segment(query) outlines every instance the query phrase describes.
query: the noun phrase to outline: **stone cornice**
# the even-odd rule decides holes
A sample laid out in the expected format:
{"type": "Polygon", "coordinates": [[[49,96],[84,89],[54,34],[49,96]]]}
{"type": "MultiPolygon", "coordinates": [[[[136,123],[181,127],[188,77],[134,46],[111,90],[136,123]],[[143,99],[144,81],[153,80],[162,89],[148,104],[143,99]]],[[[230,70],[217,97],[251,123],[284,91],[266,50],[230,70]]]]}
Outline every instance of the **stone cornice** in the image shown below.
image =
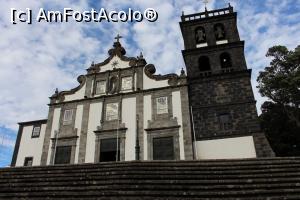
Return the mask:
{"type": "Polygon", "coordinates": [[[216,50],[217,49],[219,50],[231,48],[244,47],[245,41],[241,40],[243,41],[238,41],[226,43],[225,44],[213,45],[208,46],[200,48],[196,48],[190,49],[182,50],[183,57],[186,57],[184,56],[189,55],[197,53],[208,53],[216,50]]]}
{"type": "Polygon", "coordinates": [[[141,94],[149,93],[161,90],[175,89],[179,89],[188,85],[186,84],[181,84],[183,85],[170,86],[158,88],[154,88],[145,90],[139,90],[131,92],[123,93],[119,93],[111,95],[105,95],[94,97],[88,97],[84,99],[81,99],[69,101],[65,102],[53,103],[48,104],[48,106],[61,105],[69,103],[79,102],[88,101],[99,99],[103,99],[112,98],[120,96],[123,96],[123,98],[126,98],[126,96],[131,96],[133,95],[143,93],[141,94]]]}
{"type": "Polygon", "coordinates": [[[47,123],[47,119],[42,119],[40,120],[36,120],[24,122],[18,122],[18,124],[23,126],[26,125],[41,124],[46,124],[47,123]]]}
{"type": "Polygon", "coordinates": [[[68,91],[65,91],[57,92],[49,98],[52,100],[53,99],[57,99],[61,101],[63,101],[65,97],[63,96],[73,94],[82,88],[86,82],[86,76],[84,75],[80,75],[77,79],[77,80],[80,84],[80,85],[68,91]]]}
{"type": "Polygon", "coordinates": [[[174,129],[182,127],[180,125],[176,125],[176,126],[161,127],[155,128],[150,128],[144,129],[144,130],[149,132],[159,130],[174,129]]]}

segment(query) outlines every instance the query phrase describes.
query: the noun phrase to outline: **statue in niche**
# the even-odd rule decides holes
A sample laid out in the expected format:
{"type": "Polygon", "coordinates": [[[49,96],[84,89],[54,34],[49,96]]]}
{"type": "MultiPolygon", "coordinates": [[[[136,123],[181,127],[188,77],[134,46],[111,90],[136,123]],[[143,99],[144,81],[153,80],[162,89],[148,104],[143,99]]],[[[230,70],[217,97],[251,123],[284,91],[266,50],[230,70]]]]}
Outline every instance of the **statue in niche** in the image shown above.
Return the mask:
{"type": "Polygon", "coordinates": [[[109,85],[109,93],[114,94],[117,90],[117,86],[118,78],[114,76],[110,78],[109,85]]]}
{"type": "Polygon", "coordinates": [[[220,24],[218,25],[216,25],[215,28],[215,35],[217,40],[220,40],[225,39],[225,34],[224,27],[220,24]]]}
{"type": "Polygon", "coordinates": [[[206,37],[205,30],[202,28],[198,28],[197,30],[196,28],[195,35],[196,39],[196,43],[202,43],[206,41],[206,37]]]}

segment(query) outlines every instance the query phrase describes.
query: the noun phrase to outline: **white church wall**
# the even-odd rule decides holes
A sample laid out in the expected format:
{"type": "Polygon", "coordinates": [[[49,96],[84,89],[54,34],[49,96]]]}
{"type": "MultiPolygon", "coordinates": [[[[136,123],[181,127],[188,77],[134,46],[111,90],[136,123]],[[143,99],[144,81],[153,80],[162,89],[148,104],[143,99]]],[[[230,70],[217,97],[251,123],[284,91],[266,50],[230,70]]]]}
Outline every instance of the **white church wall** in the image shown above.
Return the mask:
{"type": "Polygon", "coordinates": [[[42,148],[43,148],[44,136],[45,136],[46,124],[42,124],[41,126],[40,133],[39,137],[33,138],[32,137],[33,125],[24,126],[23,129],[22,136],[20,142],[18,154],[16,162],[16,166],[22,166],[24,165],[25,157],[33,157],[33,161],[32,166],[36,166],[40,165],[42,148]]]}
{"type": "MultiPolygon", "coordinates": [[[[59,129],[59,122],[61,110],[61,108],[55,108],[54,110],[52,123],[51,134],[50,138],[53,138],[55,135],[55,131],[58,131],[59,129]]],[[[51,152],[52,141],[50,139],[50,143],[48,151],[47,164],[50,164],[50,160],[51,152]]]]}
{"type": "Polygon", "coordinates": [[[76,110],[75,127],[76,129],[77,127],[77,136],[79,136],[79,137],[76,142],[75,157],[74,163],[78,163],[79,148],[80,140],[81,126],[83,111],[83,105],[78,105],[76,110]]]}
{"type": "Polygon", "coordinates": [[[101,72],[103,72],[109,70],[113,70],[112,62],[113,63],[119,63],[116,66],[116,68],[127,68],[131,67],[129,65],[129,61],[122,61],[118,56],[114,56],[110,61],[109,63],[103,66],[101,66],[101,72]]]}
{"type": "Polygon", "coordinates": [[[100,126],[101,115],[102,111],[102,102],[97,102],[99,103],[94,103],[90,104],[89,118],[88,125],[87,140],[85,160],[86,163],[93,162],[94,162],[95,150],[95,141],[96,137],[94,132],[97,128],[97,126],[100,126]]]}
{"type": "Polygon", "coordinates": [[[254,158],[256,157],[256,153],[253,138],[252,136],[246,136],[244,137],[240,137],[221,139],[212,140],[198,141],[196,142],[197,156],[198,159],[227,159],[248,158],[254,158]]]}
{"type": "MultiPolygon", "coordinates": [[[[148,126],[148,120],[151,120],[152,118],[152,110],[151,95],[147,95],[145,96],[144,97],[144,111],[143,109],[144,115],[144,128],[145,130],[148,126]]],[[[148,143],[147,138],[147,133],[144,129],[144,160],[148,160],[148,152],[147,148],[148,150],[147,141],[148,143]]]]}
{"type": "Polygon", "coordinates": [[[124,98],[122,101],[122,122],[126,124],[125,125],[127,129],[126,133],[125,146],[125,161],[135,160],[135,148],[136,128],[136,98],[134,97],[132,98],[124,98]]]}
{"type": "Polygon", "coordinates": [[[173,117],[176,117],[180,126],[179,131],[179,139],[180,155],[180,159],[183,160],[185,159],[184,144],[183,132],[182,123],[182,117],[181,102],[180,91],[174,91],[176,92],[172,92],[172,97],[173,117]]]}
{"type": "Polygon", "coordinates": [[[149,89],[158,88],[170,86],[168,84],[168,80],[162,80],[158,81],[150,78],[144,73],[143,74],[143,88],[144,90],[149,89]]]}
{"type": "Polygon", "coordinates": [[[81,88],[73,94],[67,95],[65,95],[65,100],[63,101],[69,101],[81,99],[85,99],[84,98],[86,87],[86,83],[81,87],[83,88],[81,88]]]}

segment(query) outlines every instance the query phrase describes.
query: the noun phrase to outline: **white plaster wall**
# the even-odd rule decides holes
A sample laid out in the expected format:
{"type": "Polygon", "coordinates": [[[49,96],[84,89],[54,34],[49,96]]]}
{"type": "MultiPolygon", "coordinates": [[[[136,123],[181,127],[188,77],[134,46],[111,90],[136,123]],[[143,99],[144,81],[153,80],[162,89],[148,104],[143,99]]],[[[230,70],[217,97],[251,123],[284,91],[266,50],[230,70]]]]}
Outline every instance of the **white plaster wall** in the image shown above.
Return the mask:
{"type": "Polygon", "coordinates": [[[33,157],[33,166],[37,166],[40,165],[42,151],[45,133],[46,128],[46,124],[41,124],[40,136],[36,138],[31,138],[33,129],[33,125],[25,126],[23,128],[22,137],[21,137],[19,149],[17,158],[16,162],[16,166],[23,166],[24,164],[25,157],[33,157]]]}
{"type": "Polygon", "coordinates": [[[180,155],[180,159],[183,160],[185,159],[184,144],[183,132],[182,123],[182,117],[181,100],[180,91],[174,91],[176,92],[172,92],[172,100],[173,116],[177,118],[178,124],[180,125],[179,132],[179,139],[180,155]]]}
{"type": "Polygon", "coordinates": [[[78,105],[76,111],[75,124],[75,128],[77,128],[77,136],[79,136],[79,137],[76,142],[75,156],[75,160],[74,163],[78,163],[79,147],[81,135],[81,129],[83,110],[83,105],[78,105]]]}
{"type": "Polygon", "coordinates": [[[129,65],[129,61],[122,61],[118,56],[114,56],[111,61],[107,64],[103,66],[101,66],[101,72],[103,72],[109,70],[113,70],[113,68],[112,63],[114,62],[118,62],[118,66],[117,64],[116,68],[127,68],[131,67],[129,65]]]}
{"type": "Polygon", "coordinates": [[[153,79],[150,79],[143,71],[143,89],[145,90],[147,89],[158,88],[170,86],[168,84],[168,80],[165,80],[157,81],[153,79]]]}
{"type": "Polygon", "coordinates": [[[84,99],[85,92],[86,88],[86,81],[85,83],[82,87],[82,88],[77,91],[73,94],[67,95],[65,95],[65,100],[63,101],[70,101],[80,99],[84,99]]]}
{"type": "Polygon", "coordinates": [[[122,122],[125,123],[126,128],[128,128],[125,135],[126,135],[125,144],[125,159],[126,161],[135,160],[135,148],[136,140],[135,142],[136,134],[136,98],[134,97],[132,98],[124,98],[122,101],[122,122]]]}
{"type": "Polygon", "coordinates": [[[86,149],[85,162],[87,163],[92,162],[92,163],[94,162],[95,150],[95,141],[96,137],[94,131],[97,130],[97,126],[100,126],[101,115],[102,111],[102,102],[97,102],[99,103],[94,103],[90,104],[89,119],[88,123],[87,140],[86,149]]]}
{"type": "MultiPolygon", "coordinates": [[[[144,128],[145,130],[148,126],[148,120],[151,120],[152,116],[151,99],[151,95],[148,95],[144,96],[144,128]]],[[[144,160],[148,160],[148,155],[147,146],[148,148],[147,141],[147,133],[144,129],[144,160]]]]}
{"type": "Polygon", "coordinates": [[[199,141],[196,142],[197,154],[198,159],[227,159],[248,158],[255,158],[256,156],[255,148],[252,136],[247,136],[245,137],[239,137],[213,140],[199,141]]]}
{"type": "MultiPolygon", "coordinates": [[[[59,127],[59,120],[60,116],[61,108],[55,108],[54,111],[52,123],[51,133],[50,138],[53,138],[54,136],[55,131],[58,131],[59,127]]],[[[52,141],[50,140],[48,151],[47,164],[50,164],[50,160],[51,152],[52,141]]]]}

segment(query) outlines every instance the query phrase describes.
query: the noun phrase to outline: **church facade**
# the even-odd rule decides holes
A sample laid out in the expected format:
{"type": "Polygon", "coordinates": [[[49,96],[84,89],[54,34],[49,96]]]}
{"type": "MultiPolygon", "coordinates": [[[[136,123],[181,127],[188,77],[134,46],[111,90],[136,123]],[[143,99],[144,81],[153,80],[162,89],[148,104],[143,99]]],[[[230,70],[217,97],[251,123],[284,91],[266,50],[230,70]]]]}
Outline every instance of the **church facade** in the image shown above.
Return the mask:
{"type": "Polygon", "coordinates": [[[181,16],[180,26],[182,33],[185,47],[182,51],[187,73],[183,69],[180,74],[168,74],[164,75],[156,74],[156,66],[147,63],[142,54],[136,57],[128,57],[117,36],[112,48],[108,52],[108,58],[101,63],[92,63],[86,74],[78,77],[79,86],[68,91],[55,92],[50,98],[48,119],[19,123],[19,130],[11,166],[49,165],[60,164],[92,163],[114,161],[147,160],[183,160],[206,159],[249,158],[273,156],[273,152],[259,126],[253,93],[250,82],[251,76],[251,70],[247,68],[244,56],[244,42],[240,41],[236,23],[237,14],[230,5],[228,8],[181,16]]]}

